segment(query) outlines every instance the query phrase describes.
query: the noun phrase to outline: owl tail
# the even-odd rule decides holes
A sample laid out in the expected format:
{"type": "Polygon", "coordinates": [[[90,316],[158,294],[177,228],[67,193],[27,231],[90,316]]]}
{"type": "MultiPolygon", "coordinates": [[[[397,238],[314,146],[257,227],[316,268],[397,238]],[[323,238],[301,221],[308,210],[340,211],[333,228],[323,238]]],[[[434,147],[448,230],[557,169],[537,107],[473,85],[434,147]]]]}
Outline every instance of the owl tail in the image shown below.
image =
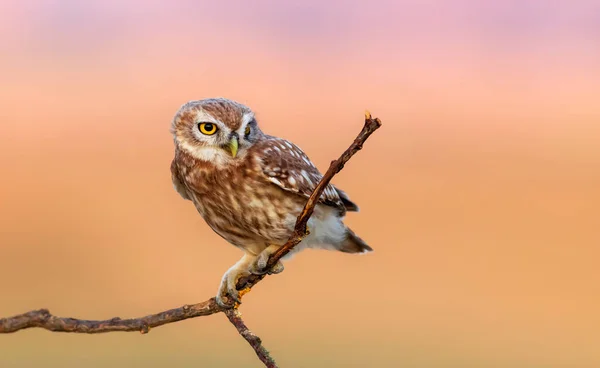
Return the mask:
{"type": "Polygon", "coordinates": [[[345,240],[341,244],[340,251],[347,253],[366,253],[374,250],[368,245],[350,229],[347,228],[346,236],[345,240]]]}

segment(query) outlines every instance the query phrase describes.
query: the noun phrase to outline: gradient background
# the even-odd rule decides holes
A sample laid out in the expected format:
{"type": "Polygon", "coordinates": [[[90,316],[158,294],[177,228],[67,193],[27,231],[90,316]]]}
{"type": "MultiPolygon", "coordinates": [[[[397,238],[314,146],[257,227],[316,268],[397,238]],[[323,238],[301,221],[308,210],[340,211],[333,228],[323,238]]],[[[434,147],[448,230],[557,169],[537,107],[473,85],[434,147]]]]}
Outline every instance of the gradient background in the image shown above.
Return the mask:
{"type": "MultiPolygon", "coordinates": [[[[173,152],[169,127],[173,114],[185,101],[223,95],[255,108],[264,131],[294,140],[323,171],[347,146],[362,127],[365,107],[385,123],[334,181],[361,205],[361,213],[348,215],[347,222],[377,250],[363,257],[308,250],[288,262],[284,274],[266,279],[248,296],[242,310],[249,326],[261,337],[282,367],[600,367],[600,348],[600,4],[596,1],[271,1],[178,1],[3,1],[0,6],[0,317],[44,307],[61,316],[95,319],[136,317],[207,299],[215,293],[222,273],[242,255],[208,228],[190,203],[182,200],[172,188],[169,167],[173,152]]],[[[33,330],[0,336],[0,367],[261,367],[259,360],[222,314],[163,326],[142,337],[135,332],[86,336],[33,330]]]]}

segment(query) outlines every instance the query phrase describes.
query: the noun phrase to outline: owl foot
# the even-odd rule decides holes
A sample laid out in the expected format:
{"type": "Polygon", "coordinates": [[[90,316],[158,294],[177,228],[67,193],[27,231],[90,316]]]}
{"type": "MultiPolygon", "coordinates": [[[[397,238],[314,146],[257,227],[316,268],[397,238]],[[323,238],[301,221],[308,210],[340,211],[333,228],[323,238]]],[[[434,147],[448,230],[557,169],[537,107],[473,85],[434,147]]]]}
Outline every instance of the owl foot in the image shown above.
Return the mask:
{"type": "Polygon", "coordinates": [[[245,255],[223,275],[219,289],[216,298],[216,303],[221,307],[227,309],[233,308],[237,304],[241,304],[241,293],[236,289],[237,282],[240,278],[251,275],[250,268],[256,257],[249,255],[245,255]]]}
{"type": "Polygon", "coordinates": [[[284,270],[284,266],[282,262],[278,261],[271,269],[267,270],[267,266],[265,261],[264,264],[260,264],[256,261],[251,267],[250,272],[255,275],[273,274],[277,274],[282,272],[284,270]]]}
{"type": "Polygon", "coordinates": [[[258,256],[251,266],[250,271],[251,272],[256,275],[262,275],[266,273],[271,274],[277,274],[283,271],[284,267],[283,262],[279,261],[269,270],[267,270],[267,264],[270,257],[275,252],[279,249],[279,245],[271,245],[262,251],[258,256]]]}

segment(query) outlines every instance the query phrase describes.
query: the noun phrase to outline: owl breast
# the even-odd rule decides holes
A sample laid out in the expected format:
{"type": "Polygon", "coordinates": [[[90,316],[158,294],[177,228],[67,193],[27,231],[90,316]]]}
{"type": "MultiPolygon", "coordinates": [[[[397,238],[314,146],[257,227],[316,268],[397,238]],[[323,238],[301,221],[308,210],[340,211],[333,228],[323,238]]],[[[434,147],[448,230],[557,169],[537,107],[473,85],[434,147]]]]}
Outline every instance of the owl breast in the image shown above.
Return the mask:
{"type": "Polygon", "coordinates": [[[259,169],[251,161],[246,164],[221,170],[205,167],[181,168],[181,175],[185,182],[189,196],[197,210],[209,226],[219,235],[229,242],[249,252],[257,254],[269,245],[274,244],[284,244],[291,234],[297,217],[302,209],[304,203],[300,197],[290,195],[261,176],[259,169]]]}

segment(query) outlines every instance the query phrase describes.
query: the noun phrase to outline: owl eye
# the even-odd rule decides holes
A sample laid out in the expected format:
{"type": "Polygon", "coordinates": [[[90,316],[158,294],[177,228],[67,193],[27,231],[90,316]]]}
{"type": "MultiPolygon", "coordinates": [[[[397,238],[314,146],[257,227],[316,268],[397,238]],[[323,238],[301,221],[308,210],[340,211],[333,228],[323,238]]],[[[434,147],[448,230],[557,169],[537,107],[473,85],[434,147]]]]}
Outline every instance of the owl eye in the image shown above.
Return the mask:
{"type": "Polygon", "coordinates": [[[200,123],[198,126],[200,132],[206,135],[212,135],[216,133],[217,131],[218,130],[216,125],[212,123],[200,123]]]}
{"type": "Polygon", "coordinates": [[[249,136],[249,135],[251,131],[251,129],[249,125],[245,128],[245,135],[246,137],[249,136]]]}

